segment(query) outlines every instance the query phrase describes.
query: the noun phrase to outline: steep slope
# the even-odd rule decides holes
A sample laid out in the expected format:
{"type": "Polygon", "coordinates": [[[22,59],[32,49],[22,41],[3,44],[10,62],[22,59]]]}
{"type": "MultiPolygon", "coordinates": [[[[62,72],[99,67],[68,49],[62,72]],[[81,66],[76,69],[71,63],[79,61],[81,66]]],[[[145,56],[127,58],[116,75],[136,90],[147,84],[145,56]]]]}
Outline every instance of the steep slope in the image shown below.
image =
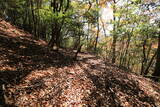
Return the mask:
{"type": "Polygon", "coordinates": [[[0,21],[0,26],[0,90],[1,94],[0,101],[0,105],[9,106],[27,106],[31,107],[38,106],[47,107],[58,106],[62,106],[66,107],[71,106],[81,106],[116,107],[122,106],[125,107],[160,107],[160,85],[152,81],[141,76],[136,75],[132,73],[126,72],[108,62],[106,63],[101,59],[93,55],[82,53],[78,55],[79,61],[72,61],[72,54],[66,52],[62,50],[58,53],[58,52],[51,51],[46,47],[46,43],[44,41],[35,39],[29,34],[15,27],[4,21],[0,21]]]}

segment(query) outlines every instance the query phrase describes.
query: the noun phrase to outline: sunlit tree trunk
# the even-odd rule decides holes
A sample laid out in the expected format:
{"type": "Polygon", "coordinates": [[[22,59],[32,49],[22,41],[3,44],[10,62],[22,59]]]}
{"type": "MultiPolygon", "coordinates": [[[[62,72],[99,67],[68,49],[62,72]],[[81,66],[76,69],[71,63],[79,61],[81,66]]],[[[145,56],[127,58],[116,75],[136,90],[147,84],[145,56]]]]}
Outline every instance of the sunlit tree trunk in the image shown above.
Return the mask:
{"type": "MultiPolygon", "coordinates": [[[[97,49],[97,47],[99,35],[100,28],[99,27],[99,11],[97,11],[97,33],[95,41],[94,51],[98,50],[97,49]]],[[[99,1],[97,0],[96,1],[97,8],[99,7],[99,3],[98,5],[99,1]]]]}
{"type": "MultiPolygon", "coordinates": [[[[96,52],[97,48],[98,41],[99,35],[99,30],[100,32],[99,26],[99,22],[98,20],[97,27],[97,33],[95,41],[95,45],[94,49],[96,52]]],[[[99,18],[98,19],[99,21],[99,18]]]]}

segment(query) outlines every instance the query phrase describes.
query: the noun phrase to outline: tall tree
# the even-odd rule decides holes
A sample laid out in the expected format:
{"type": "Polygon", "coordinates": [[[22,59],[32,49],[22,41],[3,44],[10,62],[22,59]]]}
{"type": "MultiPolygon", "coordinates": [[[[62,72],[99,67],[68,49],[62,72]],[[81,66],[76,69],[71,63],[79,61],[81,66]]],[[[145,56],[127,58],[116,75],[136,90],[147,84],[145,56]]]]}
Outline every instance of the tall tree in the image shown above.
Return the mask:
{"type": "MultiPolygon", "coordinates": [[[[160,33],[159,31],[158,42],[157,54],[156,61],[155,70],[153,74],[151,75],[158,77],[160,77],[160,33]]],[[[156,81],[158,81],[158,78],[153,79],[156,81]]],[[[159,26],[160,28],[160,23],[159,26]]]]}
{"type": "Polygon", "coordinates": [[[53,18],[53,22],[51,26],[52,28],[52,34],[51,39],[48,45],[50,46],[48,47],[54,47],[52,46],[56,45],[57,50],[60,44],[61,29],[64,23],[65,19],[65,17],[61,17],[61,19],[58,18],[59,16],[66,13],[69,8],[70,0],[52,0],[51,2],[51,6],[53,10],[54,17],[53,18]]]}
{"type": "Polygon", "coordinates": [[[99,11],[99,0],[96,0],[96,4],[97,12],[97,30],[95,42],[94,51],[98,50],[97,49],[98,40],[99,36],[100,29],[99,24],[99,16],[100,18],[99,11]]]}
{"type": "Polygon", "coordinates": [[[115,30],[116,32],[116,26],[115,21],[116,23],[116,18],[115,13],[116,15],[116,2],[117,4],[116,0],[113,0],[113,24],[114,22],[113,27],[113,32],[112,36],[113,34],[112,48],[112,60],[111,58],[113,64],[114,63],[116,62],[116,48],[117,36],[115,30]]]}

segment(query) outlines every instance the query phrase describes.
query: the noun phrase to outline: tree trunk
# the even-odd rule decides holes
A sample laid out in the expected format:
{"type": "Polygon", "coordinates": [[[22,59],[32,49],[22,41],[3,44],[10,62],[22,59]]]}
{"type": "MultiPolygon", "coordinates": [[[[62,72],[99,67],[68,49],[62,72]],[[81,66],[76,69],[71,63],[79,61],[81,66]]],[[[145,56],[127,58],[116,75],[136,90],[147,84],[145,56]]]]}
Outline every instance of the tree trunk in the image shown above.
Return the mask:
{"type": "MultiPolygon", "coordinates": [[[[158,77],[160,77],[160,35],[159,33],[158,40],[158,47],[157,51],[156,64],[154,73],[151,75],[158,77]]],[[[158,81],[158,78],[153,79],[156,81],[158,81]]]]}
{"type": "Polygon", "coordinates": [[[34,31],[33,32],[34,36],[38,37],[37,36],[36,29],[36,22],[35,17],[34,10],[33,6],[34,8],[33,2],[34,1],[30,0],[31,12],[32,16],[33,26],[34,31]]]}
{"type": "Polygon", "coordinates": [[[49,47],[52,48],[53,48],[53,47],[55,43],[55,25],[53,24],[50,26],[52,27],[52,31],[51,38],[48,44],[49,47]]]}
{"type": "Polygon", "coordinates": [[[116,19],[115,12],[116,14],[116,9],[115,4],[116,6],[116,1],[114,0],[113,9],[113,23],[114,21],[113,28],[113,36],[112,49],[112,63],[115,63],[116,61],[116,43],[117,39],[115,31],[116,30],[116,26],[115,23],[116,19]]]}
{"type": "Polygon", "coordinates": [[[131,37],[130,33],[126,34],[128,35],[128,39],[126,44],[126,48],[123,56],[122,62],[122,66],[126,66],[127,62],[127,58],[130,44],[131,38],[131,37]]]}
{"type": "MultiPolygon", "coordinates": [[[[95,41],[94,51],[96,52],[97,48],[98,41],[99,35],[99,30],[100,32],[99,25],[99,10],[97,13],[97,35],[95,41]]],[[[96,0],[96,3],[98,9],[98,2],[100,1],[96,0]]]]}
{"type": "Polygon", "coordinates": [[[152,64],[154,59],[157,54],[157,52],[155,52],[155,53],[152,57],[148,64],[148,65],[145,70],[144,73],[144,75],[147,75],[149,73],[149,69],[152,64]]]}
{"type": "Polygon", "coordinates": [[[116,38],[114,34],[113,38],[112,47],[112,63],[115,63],[116,61],[116,38]]]}
{"type": "Polygon", "coordinates": [[[77,49],[77,52],[75,53],[74,60],[77,60],[78,53],[82,52],[81,51],[81,49],[83,45],[82,43],[77,49]]]}
{"type": "Polygon", "coordinates": [[[146,55],[146,44],[147,40],[144,40],[143,45],[143,56],[141,69],[141,75],[144,75],[144,71],[147,60],[146,55]]]}
{"type": "Polygon", "coordinates": [[[95,41],[94,51],[98,50],[97,49],[98,40],[99,36],[99,22],[98,20],[97,27],[97,35],[95,41]]]}

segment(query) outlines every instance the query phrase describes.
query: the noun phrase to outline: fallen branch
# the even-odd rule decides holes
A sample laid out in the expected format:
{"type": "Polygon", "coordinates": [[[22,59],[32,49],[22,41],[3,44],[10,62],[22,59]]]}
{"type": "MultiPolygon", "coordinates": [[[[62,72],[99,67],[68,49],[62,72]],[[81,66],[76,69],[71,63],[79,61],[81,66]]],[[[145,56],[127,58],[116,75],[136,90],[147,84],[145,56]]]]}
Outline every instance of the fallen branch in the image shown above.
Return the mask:
{"type": "Polygon", "coordinates": [[[151,76],[146,75],[143,77],[154,79],[152,78],[159,79],[160,79],[160,77],[156,76],[151,76]]]}

